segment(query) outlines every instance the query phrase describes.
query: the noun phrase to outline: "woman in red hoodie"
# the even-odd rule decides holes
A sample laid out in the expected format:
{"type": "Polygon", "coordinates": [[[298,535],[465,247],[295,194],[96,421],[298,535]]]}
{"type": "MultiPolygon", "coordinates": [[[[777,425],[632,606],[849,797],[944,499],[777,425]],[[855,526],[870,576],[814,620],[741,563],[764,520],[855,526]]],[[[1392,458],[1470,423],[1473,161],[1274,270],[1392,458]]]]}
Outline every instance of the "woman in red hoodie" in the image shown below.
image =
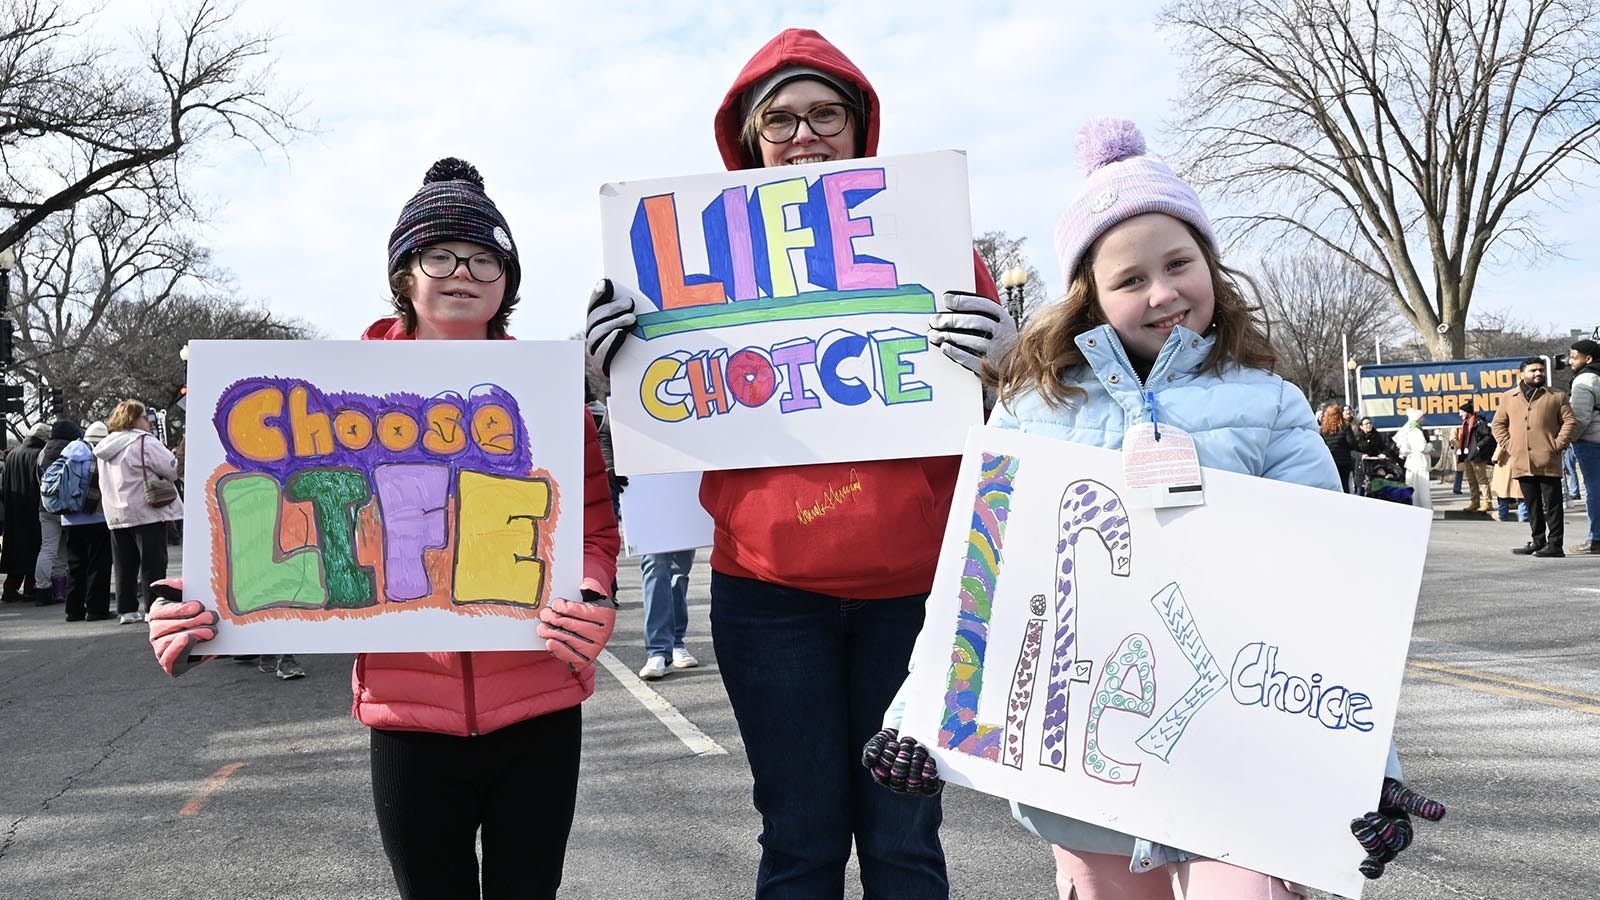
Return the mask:
{"type": "MultiPolygon", "coordinates": [[[[480,869],[475,844],[482,829],[482,898],[552,898],[556,894],[575,805],[581,738],[580,703],[594,692],[594,660],[614,627],[615,607],[608,597],[620,543],[604,464],[592,419],[585,410],[583,603],[556,598],[540,611],[537,632],[550,652],[370,653],[357,655],[353,677],[355,718],[371,727],[372,782],[378,824],[403,899],[479,898],[480,869]]],[[[472,165],[452,158],[436,162],[402,212],[389,242],[389,276],[396,315],[376,321],[362,337],[373,340],[508,340],[507,321],[516,301],[521,265],[508,225],[484,191],[481,177],[472,165]]],[[[195,600],[181,601],[181,582],[163,583],[179,602],[158,603],[149,614],[151,642],[163,667],[174,676],[188,669],[195,644],[214,638],[218,616],[195,600]]]]}
{"type": "MultiPolygon", "coordinates": [[[[878,789],[857,761],[903,678],[929,592],[960,458],[940,457],[706,472],[699,497],[716,524],[711,558],[712,632],[717,661],[738,722],[755,782],[754,801],[763,818],[757,898],[841,897],[853,839],[866,897],[946,897],[948,885],[938,834],[942,811],[937,798],[909,797],[878,789]],[[842,490],[849,494],[819,516],[796,516],[842,490]]],[[[729,170],[874,156],[879,143],[879,102],[873,87],[853,63],[815,31],[790,29],[773,38],[745,65],[716,112],[714,133],[729,170]]],[[[975,369],[989,350],[1015,336],[1015,327],[998,304],[994,281],[975,254],[975,280],[980,294],[947,293],[929,334],[952,358],[975,369]]],[[[634,294],[604,279],[591,299],[586,343],[594,363],[604,370],[634,323],[634,294]]]]}

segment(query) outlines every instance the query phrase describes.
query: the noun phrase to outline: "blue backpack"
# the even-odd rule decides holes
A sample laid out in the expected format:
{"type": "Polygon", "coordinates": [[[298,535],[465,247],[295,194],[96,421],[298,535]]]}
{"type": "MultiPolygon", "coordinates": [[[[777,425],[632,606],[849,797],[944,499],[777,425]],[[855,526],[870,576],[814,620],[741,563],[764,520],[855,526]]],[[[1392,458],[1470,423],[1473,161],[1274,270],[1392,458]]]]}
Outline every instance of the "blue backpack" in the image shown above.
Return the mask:
{"type": "Polygon", "coordinates": [[[41,478],[40,488],[41,504],[45,511],[56,514],[85,512],[95,464],[93,457],[74,461],[64,453],[47,467],[41,478]]]}

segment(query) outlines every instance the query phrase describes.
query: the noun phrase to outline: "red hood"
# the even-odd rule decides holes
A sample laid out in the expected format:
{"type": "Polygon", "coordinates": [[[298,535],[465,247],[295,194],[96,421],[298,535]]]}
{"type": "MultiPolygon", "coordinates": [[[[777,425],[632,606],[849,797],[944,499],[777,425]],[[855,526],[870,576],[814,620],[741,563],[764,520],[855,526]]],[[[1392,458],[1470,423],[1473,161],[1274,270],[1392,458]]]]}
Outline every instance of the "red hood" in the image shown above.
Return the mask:
{"type": "Polygon", "coordinates": [[[874,88],[852,61],[816,31],[808,29],[788,29],[775,36],[752,57],[739,74],[718,109],[714,122],[717,143],[726,167],[729,171],[761,167],[760,160],[752,157],[738,137],[743,125],[742,96],[749,87],[787,65],[804,65],[830,74],[859,87],[868,108],[863,157],[876,156],[879,136],[879,101],[874,88]]]}
{"type": "MultiPolygon", "coordinates": [[[[402,320],[397,316],[390,316],[379,319],[366,328],[361,335],[361,340],[414,340],[415,336],[405,330],[402,320]]],[[[515,338],[508,334],[503,339],[514,340],[515,338]]]]}

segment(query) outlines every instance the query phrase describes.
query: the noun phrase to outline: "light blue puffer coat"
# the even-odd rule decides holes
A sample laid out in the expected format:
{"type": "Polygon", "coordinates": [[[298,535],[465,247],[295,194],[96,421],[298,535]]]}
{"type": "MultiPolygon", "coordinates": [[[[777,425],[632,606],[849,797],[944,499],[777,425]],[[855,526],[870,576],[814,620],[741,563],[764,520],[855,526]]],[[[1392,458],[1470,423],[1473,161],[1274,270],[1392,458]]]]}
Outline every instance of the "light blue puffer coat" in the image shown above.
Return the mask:
{"type": "MultiPolygon", "coordinates": [[[[1085,390],[1088,396],[1065,409],[1050,408],[1037,394],[1028,393],[993,411],[989,425],[1108,449],[1120,449],[1126,428],[1151,419],[1145,391],[1152,393],[1158,423],[1178,427],[1193,437],[1202,466],[1338,491],[1342,488],[1332,458],[1318,431],[1310,405],[1298,388],[1265,370],[1229,367],[1221,375],[1201,371],[1215,341],[1178,326],[1169,337],[1146,378],[1142,383],[1111,326],[1104,325],[1076,337],[1086,363],[1062,374],[1062,380],[1085,390]]],[[[1193,858],[1192,854],[1013,801],[1013,814],[1021,824],[1050,843],[1076,851],[1131,855],[1131,870],[1137,872],[1193,858]]],[[[1391,749],[1387,775],[1400,778],[1397,754],[1391,749]]]]}

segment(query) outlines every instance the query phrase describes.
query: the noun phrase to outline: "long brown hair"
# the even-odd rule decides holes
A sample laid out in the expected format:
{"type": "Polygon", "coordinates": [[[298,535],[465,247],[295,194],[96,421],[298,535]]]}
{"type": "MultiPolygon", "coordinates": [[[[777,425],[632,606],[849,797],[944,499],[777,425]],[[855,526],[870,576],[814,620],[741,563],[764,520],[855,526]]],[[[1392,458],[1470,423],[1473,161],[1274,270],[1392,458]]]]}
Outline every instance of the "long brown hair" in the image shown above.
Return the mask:
{"type": "MultiPolygon", "coordinates": [[[[1108,322],[1097,297],[1092,271],[1093,250],[1080,261],[1062,300],[1045,308],[1026,325],[1012,349],[998,361],[985,364],[985,379],[1003,404],[1025,392],[1036,391],[1050,408],[1067,408],[1087,394],[1080,388],[1063,383],[1060,374],[1086,361],[1074,340],[1078,336],[1108,322]]],[[[1269,325],[1260,306],[1252,304],[1240,284],[1247,285],[1252,295],[1258,293],[1249,276],[1223,265],[1208,243],[1193,226],[1184,223],[1199,249],[1211,275],[1215,306],[1210,330],[1216,339],[1202,370],[1217,374],[1228,364],[1271,370],[1278,360],[1269,340],[1269,325]]]]}

